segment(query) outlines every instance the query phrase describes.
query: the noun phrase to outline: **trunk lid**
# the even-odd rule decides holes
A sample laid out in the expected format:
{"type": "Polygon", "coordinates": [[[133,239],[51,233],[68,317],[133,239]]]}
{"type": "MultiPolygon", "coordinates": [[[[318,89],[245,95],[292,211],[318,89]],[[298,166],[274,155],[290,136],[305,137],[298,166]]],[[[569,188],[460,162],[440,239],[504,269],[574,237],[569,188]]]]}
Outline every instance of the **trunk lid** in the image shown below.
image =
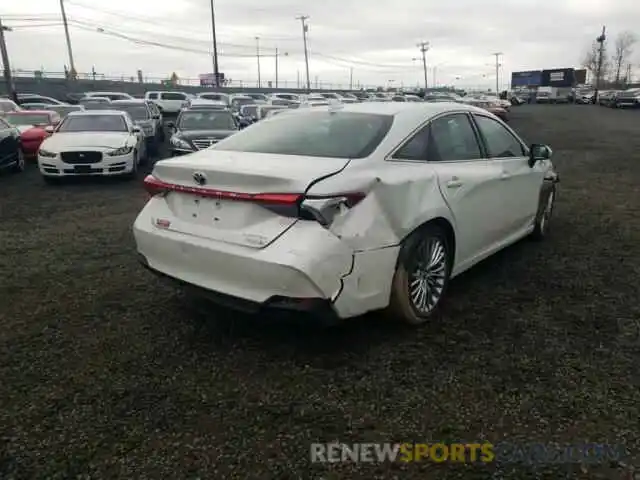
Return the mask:
{"type": "Polygon", "coordinates": [[[244,152],[216,151],[207,150],[185,156],[157,162],[152,175],[162,182],[181,187],[174,190],[170,188],[164,200],[171,214],[162,218],[162,228],[209,239],[256,248],[265,248],[297,221],[297,208],[293,202],[265,202],[258,199],[247,199],[247,195],[268,194],[303,194],[313,181],[339,172],[349,163],[348,159],[305,157],[244,152]],[[233,194],[238,194],[243,199],[233,199],[233,194]]]}

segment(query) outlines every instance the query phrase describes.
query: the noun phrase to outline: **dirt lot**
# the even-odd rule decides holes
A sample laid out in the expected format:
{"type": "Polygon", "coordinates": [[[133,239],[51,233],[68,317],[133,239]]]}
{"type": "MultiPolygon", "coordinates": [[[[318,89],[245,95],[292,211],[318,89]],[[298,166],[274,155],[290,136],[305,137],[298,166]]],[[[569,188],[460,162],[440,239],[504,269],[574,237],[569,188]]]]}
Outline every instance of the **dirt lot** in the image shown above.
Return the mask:
{"type": "Polygon", "coordinates": [[[146,199],[139,182],[80,182],[54,187],[44,186],[34,168],[19,176],[0,176],[0,478],[167,478],[476,478],[558,478],[563,472],[586,478],[619,478],[620,466],[580,468],[499,466],[500,477],[487,467],[435,466],[431,463],[404,465],[309,465],[310,442],[499,441],[580,443],[587,441],[625,444],[638,462],[640,427],[640,289],[640,112],[611,110],[594,106],[522,106],[514,109],[512,124],[530,142],[550,143],[562,180],[551,239],[541,244],[523,241],[455,281],[443,314],[428,327],[412,330],[390,324],[373,315],[331,330],[276,324],[219,309],[204,317],[183,306],[180,296],[137,266],[130,226],[146,199]]]}

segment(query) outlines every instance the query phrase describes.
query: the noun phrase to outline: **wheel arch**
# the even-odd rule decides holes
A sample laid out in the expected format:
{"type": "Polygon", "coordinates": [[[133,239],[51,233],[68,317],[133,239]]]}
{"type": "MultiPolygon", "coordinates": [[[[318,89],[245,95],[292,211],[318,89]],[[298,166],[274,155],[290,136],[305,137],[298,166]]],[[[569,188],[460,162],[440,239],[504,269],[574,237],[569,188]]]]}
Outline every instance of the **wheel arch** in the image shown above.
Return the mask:
{"type": "MultiPolygon", "coordinates": [[[[440,216],[429,219],[415,228],[402,239],[401,244],[405,243],[418,232],[432,225],[441,228],[445,233],[448,244],[450,248],[451,260],[450,265],[451,263],[452,268],[455,262],[456,246],[457,246],[456,241],[455,229],[450,221],[444,217],[440,216]]],[[[398,260],[398,264],[401,260],[399,255],[398,260]]]]}

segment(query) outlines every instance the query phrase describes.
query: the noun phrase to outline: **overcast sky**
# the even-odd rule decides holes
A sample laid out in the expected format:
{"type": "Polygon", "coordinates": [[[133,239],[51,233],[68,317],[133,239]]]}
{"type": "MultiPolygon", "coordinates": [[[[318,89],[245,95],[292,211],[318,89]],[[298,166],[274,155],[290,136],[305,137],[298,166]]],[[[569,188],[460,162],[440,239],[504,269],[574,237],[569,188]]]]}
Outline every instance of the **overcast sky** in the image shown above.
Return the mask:
{"type": "MultiPolygon", "coordinates": [[[[424,83],[418,41],[431,42],[427,57],[430,83],[492,88],[495,84],[495,52],[502,52],[501,87],[507,87],[511,71],[579,66],[586,49],[605,23],[612,37],[622,30],[634,30],[640,17],[640,3],[636,0],[450,0],[443,2],[426,2],[422,0],[377,0],[369,3],[359,0],[215,0],[215,7],[220,71],[233,80],[256,86],[258,75],[255,36],[260,38],[262,83],[275,80],[275,48],[279,50],[279,77],[281,85],[295,86],[299,74],[302,82],[305,74],[301,23],[294,17],[309,14],[310,77],[334,88],[347,88],[353,68],[353,84],[408,86],[424,83]]],[[[75,64],[78,72],[96,71],[110,76],[134,76],[139,68],[145,76],[166,78],[174,71],[182,78],[197,79],[199,74],[212,71],[211,21],[209,0],[76,0],[65,0],[75,64]],[[158,46],[138,44],[135,40],[163,44],[158,46]]],[[[14,29],[6,35],[12,69],[60,71],[69,63],[58,0],[2,0],[0,14],[5,25],[14,29]]],[[[640,55],[634,55],[634,63],[639,63],[640,55]]]]}

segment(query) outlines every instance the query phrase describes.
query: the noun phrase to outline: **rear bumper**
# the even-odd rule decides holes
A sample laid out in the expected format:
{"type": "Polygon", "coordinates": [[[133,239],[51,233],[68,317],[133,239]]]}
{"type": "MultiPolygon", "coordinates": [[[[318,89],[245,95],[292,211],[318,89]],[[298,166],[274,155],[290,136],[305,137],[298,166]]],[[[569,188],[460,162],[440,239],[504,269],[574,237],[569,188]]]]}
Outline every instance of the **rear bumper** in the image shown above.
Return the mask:
{"type": "Polygon", "coordinates": [[[135,221],[133,231],[141,262],[149,269],[217,302],[239,310],[253,312],[273,308],[291,310],[321,312],[327,317],[329,311],[338,318],[348,318],[387,306],[398,251],[396,247],[360,252],[356,252],[329,231],[314,222],[298,221],[267,247],[255,248],[221,242],[154,227],[148,204],[135,221]]]}

